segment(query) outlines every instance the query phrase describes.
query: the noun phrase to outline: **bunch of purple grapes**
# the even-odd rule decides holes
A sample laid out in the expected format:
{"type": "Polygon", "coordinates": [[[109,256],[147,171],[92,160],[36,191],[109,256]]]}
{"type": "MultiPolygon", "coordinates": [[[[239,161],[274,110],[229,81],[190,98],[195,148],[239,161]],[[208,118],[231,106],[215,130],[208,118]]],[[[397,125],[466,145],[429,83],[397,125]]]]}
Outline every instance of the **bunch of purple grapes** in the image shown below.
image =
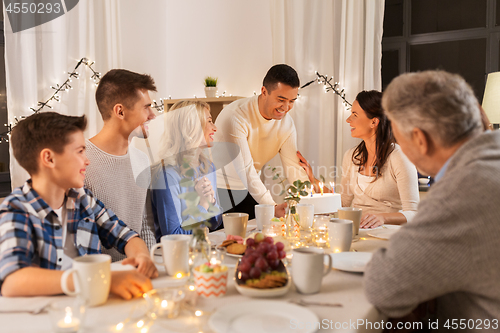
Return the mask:
{"type": "Polygon", "coordinates": [[[240,271],[239,278],[244,281],[248,280],[250,278],[255,279],[259,279],[264,271],[268,273],[275,269],[277,269],[280,263],[280,259],[285,258],[286,254],[284,250],[284,244],[278,241],[275,245],[272,237],[264,237],[263,234],[257,234],[254,239],[249,237],[246,241],[247,248],[238,266],[238,270],[240,271]]]}

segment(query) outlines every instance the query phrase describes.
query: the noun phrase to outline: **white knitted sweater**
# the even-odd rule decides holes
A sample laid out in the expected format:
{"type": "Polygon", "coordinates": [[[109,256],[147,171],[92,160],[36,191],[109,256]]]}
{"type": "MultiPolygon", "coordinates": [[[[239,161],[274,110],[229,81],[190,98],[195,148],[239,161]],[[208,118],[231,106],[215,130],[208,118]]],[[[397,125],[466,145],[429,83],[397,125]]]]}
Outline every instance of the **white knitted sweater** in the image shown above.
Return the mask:
{"type": "MultiPolygon", "coordinates": [[[[103,151],[86,139],[86,154],[90,161],[90,165],[86,168],[85,186],[92,191],[95,197],[104,203],[106,207],[111,209],[116,215],[132,229],[138,233],[144,238],[142,231],[143,220],[145,221],[144,213],[147,191],[150,181],[149,161],[147,155],[130,145],[126,155],[120,156],[111,155],[103,151]]],[[[109,250],[104,249],[103,252],[111,255],[113,261],[123,260],[126,257],[113,249],[109,250]]],[[[148,248],[152,244],[147,244],[148,248]]],[[[154,241],[154,233],[152,237],[154,241]]]]}

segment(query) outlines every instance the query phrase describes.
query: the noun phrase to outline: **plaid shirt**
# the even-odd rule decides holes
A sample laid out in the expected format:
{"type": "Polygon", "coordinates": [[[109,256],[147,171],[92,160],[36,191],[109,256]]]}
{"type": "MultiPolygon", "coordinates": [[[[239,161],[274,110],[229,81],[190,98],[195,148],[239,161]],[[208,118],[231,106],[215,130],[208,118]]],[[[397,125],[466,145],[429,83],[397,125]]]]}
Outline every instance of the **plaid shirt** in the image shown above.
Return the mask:
{"type": "MultiPolygon", "coordinates": [[[[50,269],[61,270],[63,247],[63,229],[56,214],[31,186],[31,182],[29,179],[24,186],[15,189],[4,201],[0,206],[0,286],[8,275],[22,268],[32,266],[50,269]]],[[[79,256],[101,253],[101,244],[107,248],[115,247],[122,254],[128,241],[139,234],[129,228],[98,200],[94,197],[89,189],[81,188],[77,189],[69,189],[66,194],[65,206],[67,213],[67,233],[74,238],[79,256]]]]}

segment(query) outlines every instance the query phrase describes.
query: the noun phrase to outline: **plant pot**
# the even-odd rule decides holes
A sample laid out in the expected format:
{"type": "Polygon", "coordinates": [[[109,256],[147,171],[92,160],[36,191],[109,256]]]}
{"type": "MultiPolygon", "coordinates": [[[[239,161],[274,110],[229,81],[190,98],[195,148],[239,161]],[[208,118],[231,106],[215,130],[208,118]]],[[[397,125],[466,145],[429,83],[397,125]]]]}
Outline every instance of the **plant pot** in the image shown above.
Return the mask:
{"type": "Polygon", "coordinates": [[[212,98],[216,97],[217,89],[217,87],[205,87],[205,93],[207,98],[212,98]]]}

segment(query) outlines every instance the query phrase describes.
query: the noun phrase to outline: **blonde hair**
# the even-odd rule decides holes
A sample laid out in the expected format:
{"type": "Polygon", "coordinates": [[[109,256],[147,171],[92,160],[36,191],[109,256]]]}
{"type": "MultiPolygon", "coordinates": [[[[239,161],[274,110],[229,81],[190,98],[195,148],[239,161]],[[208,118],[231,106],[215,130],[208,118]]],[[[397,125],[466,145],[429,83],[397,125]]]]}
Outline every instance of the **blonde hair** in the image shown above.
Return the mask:
{"type": "Polygon", "coordinates": [[[205,109],[210,110],[210,106],[205,102],[199,101],[178,101],[164,114],[164,132],[160,144],[159,156],[166,165],[170,165],[179,168],[186,160],[194,170],[199,166],[201,172],[205,174],[210,170],[211,164],[210,160],[201,151],[197,160],[198,152],[198,148],[202,145],[204,138],[204,130],[206,123],[205,109]]]}

